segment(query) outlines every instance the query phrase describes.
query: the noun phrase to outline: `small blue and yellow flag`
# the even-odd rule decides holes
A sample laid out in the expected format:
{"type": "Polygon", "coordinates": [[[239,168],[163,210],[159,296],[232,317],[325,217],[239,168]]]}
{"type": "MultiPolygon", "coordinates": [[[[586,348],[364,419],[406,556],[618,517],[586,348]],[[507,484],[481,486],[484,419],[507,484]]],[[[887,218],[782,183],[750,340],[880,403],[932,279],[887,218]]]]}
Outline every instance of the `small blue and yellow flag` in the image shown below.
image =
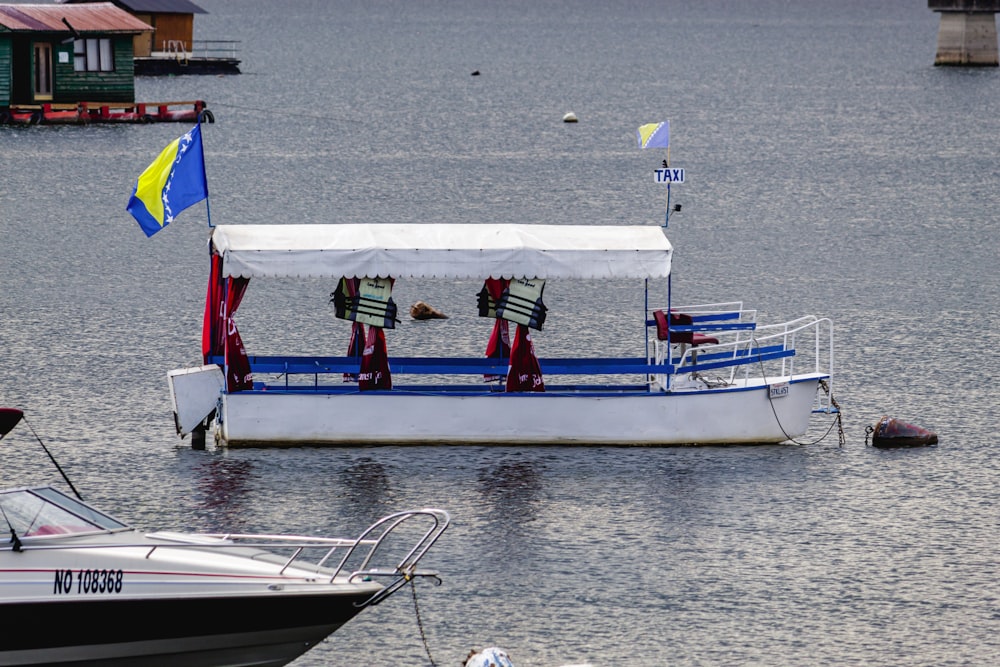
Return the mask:
{"type": "Polygon", "coordinates": [[[206,199],[208,192],[200,125],[198,124],[186,134],[170,143],[140,176],[126,208],[136,220],[148,238],[174,220],[179,213],[194,204],[206,199]]]}
{"type": "Polygon", "coordinates": [[[650,148],[669,148],[669,121],[665,121],[660,123],[655,123],[645,124],[639,127],[637,131],[638,142],[641,149],[650,148]]]}

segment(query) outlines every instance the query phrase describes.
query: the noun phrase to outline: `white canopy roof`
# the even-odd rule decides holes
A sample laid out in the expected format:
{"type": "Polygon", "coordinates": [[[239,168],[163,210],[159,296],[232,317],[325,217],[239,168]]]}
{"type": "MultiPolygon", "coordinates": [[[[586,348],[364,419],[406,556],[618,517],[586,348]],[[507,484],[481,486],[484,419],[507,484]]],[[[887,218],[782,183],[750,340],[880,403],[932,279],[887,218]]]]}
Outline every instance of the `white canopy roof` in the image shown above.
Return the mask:
{"type": "Polygon", "coordinates": [[[372,277],[482,279],[489,278],[662,278],[670,274],[672,247],[660,226],[600,226],[576,225],[487,224],[294,224],[290,225],[221,225],[214,227],[211,240],[215,252],[222,254],[224,275],[248,277],[372,277]]]}

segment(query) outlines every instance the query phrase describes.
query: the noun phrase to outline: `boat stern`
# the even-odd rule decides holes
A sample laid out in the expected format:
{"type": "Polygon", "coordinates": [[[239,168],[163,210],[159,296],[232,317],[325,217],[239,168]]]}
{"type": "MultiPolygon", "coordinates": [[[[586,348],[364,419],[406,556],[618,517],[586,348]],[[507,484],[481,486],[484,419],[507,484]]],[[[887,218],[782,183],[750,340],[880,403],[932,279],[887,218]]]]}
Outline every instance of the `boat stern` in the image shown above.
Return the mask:
{"type": "Polygon", "coordinates": [[[173,370],[168,372],[168,380],[171,401],[177,432],[182,437],[195,429],[215,410],[225,385],[225,379],[221,368],[214,364],[197,367],[173,370]]]}

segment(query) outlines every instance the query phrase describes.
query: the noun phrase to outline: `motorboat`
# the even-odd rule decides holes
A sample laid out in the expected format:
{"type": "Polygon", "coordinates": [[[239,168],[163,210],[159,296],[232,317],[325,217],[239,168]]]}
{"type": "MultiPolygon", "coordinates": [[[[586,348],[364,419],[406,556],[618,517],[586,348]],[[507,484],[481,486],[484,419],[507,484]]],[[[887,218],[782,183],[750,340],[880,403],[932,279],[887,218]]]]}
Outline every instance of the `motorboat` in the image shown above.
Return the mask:
{"type": "Polygon", "coordinates": [[[833,397],[833,324],[828,318],[809,315],[766,325],[743,302],[678,304],[669,297],[673,246],[659,225],[580,225],[461,223],[433,224],[219,224],[211,227],[207,298],[204,305],[201,364],[167,372],[175,425],[181,438],[191,433],[193,446],[201,448],[208,439],[221,446],[430,444],[439,445],[656,445],[781,443],[805,435],[814,414],[839,415],[833,397]],[[251,282],[276,279],[279,285],[329,278],[336,317],[348,323],[343,356],[327,356],[332,333],[313,341],[318,354],[257,354],[245,348],[234,316],[251,282]],[[572,308],[571,304],[543,302],[544,285],[562,281],[632,281],[645,292],[636,311],[607,313],[608,322],[592,321],[594,328],[632,322],[646,342],[633,353],[608,358],[599,351],[537,356],[531,334],[542,329],[548,308],[572,308]],[[431,357],[389,353],[384,332],[398,325],[392,285],[405,280],[467,281],[484,287],[469,303],[469,336],[480,336],[482,355],[431,357]],[[667,288],[667,303],[653,303],[649,295],[651,282],[667,288]]]}
{"type": "MultiPolygon", "coordinates": [[[[142,532],[85,502],[59,467],[73,494],[48,486],[0,490],[0,519],[10,538],[0,546],[0,612],[4,620],[4,640],[0,646],[0,665],[148,666],[181,665],[192,667],[280,666],[300,656],[366,608],[377,604],[418,577],[441,583],[436,572],[417,569],[418,564],[449,524],[448,512],[437,509],[420,509],[392,514],[377,521],[354,538],[235,534],[198,534],[174,532],[142,532]]],[[[23,417],[20,410],[0,407],[0,439],[23,417]]]]}

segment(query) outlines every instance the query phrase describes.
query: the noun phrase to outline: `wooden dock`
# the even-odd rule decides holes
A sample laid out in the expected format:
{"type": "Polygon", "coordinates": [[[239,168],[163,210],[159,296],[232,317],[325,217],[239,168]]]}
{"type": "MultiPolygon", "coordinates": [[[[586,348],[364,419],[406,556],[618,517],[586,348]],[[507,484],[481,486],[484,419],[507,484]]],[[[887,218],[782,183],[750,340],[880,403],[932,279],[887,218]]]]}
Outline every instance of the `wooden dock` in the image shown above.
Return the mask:
{"type": "Polygon", "coordinates": [[[203,100],[189,101],[142,103],[102,102],[79,102],[75,104],[49,103],[0,107],[0,124],[26,125],[47,124],[134,123],[179,122],[196,122],[200,119],[205,122],[214,123],[214,116],[203,100]]]}
{"type": "Polygon", "coordinates": [[[240,60],[225,58],[169,58],[151,57],[143,58],[137,56],[134,60],[134,71],[137,76],[205,75],[240,74],[240,60]]]}
{"type": "Polygon", "coordinates": [[[237,56],[240,42],[232,40],[168,40],[164,42],[162,51],[152,51],[147,55],[142,56],[136,55],[134,59],[134,74],[139,76],[240,74],[240,61],[237,56]]]}

